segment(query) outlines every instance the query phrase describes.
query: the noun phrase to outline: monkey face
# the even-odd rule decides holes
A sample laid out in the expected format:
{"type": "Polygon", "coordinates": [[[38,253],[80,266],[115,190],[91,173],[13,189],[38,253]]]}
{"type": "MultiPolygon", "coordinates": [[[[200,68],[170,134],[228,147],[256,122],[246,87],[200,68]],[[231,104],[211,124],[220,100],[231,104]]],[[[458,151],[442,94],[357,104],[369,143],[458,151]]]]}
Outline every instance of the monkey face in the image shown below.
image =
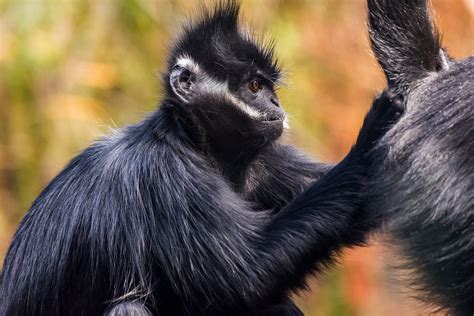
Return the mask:
{"type": "Polygon", "coordinates": [[[233,132],[238,131],[247,138],[264,138],[267,142],[277,139],[282,133],[284,127],[288,127],[286,114],[281,107],[275,91],[280,79],[280,70],[274,57],[272,45],[260,44],[249,35],[238,23],[238,9],[226,8],[226,11],[218,10],[212,13],[205,14],[205,19],[186,28],[184,32],[177,42],[169,59],[167,90],[169,97],[194,112],[200,112],[199,116],[212,116],[212,120],[208,118],[206,128],[214,128],[219,127],[221,133],[225,131],[233,132]],[[217,102],[218,106],[210,104],[210,100],[217,102]],[[230,123],[224,127],[223,122],[230,123]]]}

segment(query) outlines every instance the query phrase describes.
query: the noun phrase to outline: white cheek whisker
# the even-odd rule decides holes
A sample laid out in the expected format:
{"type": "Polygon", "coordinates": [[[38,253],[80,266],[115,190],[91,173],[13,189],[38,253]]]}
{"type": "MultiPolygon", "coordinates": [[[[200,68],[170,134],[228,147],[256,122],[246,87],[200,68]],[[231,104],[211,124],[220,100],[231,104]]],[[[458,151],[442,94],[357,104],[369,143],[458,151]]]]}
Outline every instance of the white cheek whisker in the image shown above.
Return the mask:
{"type": "Polygon", "coordinates": [[[257,110],[251,107],[247,104],[233,95],[230,91],[228,87],[228,82],[221,82],[204,74],[200,75],[206,75],[204,82],[201,86],[200,91],[211,94],[220,95],[226,98],[227,100],[249,116],[255,118],[261,118],[262,114],[257,110]]]}
{"type": "Polygon", "coordinates": [[[194,73],[197,74],[201,72],[201,70],[199,66],[194,60],[194,59],[187,55],[182,55],[176,59],[176,63],[175,64],[188,69],[194,73]]]}
{"type": "Polygon", "coordinates": [[[283,127],[284,129],[288,129],[289,131],[290,127],[290,121],[288,117],[289,116],[285,116],[285,118],[283,122],[283,127]]]}

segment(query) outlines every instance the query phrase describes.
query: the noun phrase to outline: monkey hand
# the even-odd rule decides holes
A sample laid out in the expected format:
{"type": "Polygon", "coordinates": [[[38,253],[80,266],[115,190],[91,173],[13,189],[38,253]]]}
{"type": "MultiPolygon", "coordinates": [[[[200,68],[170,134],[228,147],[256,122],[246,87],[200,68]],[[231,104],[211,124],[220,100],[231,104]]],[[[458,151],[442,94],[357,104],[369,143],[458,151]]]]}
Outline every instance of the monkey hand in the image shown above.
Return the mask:
{"type": "Polygon", "coordinates": [[[358,137],[355,147],[356,149],[367,153],[374,147],[382,136],[399,120],[405,109],[405,99],[403,95],[395,93],[392,89],[386,89],[382,94],[375,99],[370,110],[365,117],[363,125],[358,137]]]}

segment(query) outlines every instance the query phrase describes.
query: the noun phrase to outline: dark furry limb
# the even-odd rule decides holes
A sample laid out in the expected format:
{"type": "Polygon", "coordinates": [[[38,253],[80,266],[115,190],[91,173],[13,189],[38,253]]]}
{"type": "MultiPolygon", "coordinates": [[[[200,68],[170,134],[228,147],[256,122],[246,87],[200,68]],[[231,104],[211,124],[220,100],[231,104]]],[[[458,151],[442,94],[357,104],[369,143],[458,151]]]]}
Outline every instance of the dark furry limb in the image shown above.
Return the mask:
{"type": "Polygon", "coordinates": [[[387,0],[369,0],[369,18],[374,51],[393,88],[408,93],[406,114],[384,137],[374,152],[379,158],[373,173],[371,208],[374,212],[384,212],[386,229],[391,234],[393,243],[401,248],[406,263],[405,268],[412,272],[410,282],[417,292],[419,298],[432,305],[437,305],[455,315],[472,315],[474,311],[474,99],[473,95],[474,69],[474,56],[462,61],[447,60],[442,64],[438,36],[432,25],[426,1],[418,0],[391,1],[387,0]]]}

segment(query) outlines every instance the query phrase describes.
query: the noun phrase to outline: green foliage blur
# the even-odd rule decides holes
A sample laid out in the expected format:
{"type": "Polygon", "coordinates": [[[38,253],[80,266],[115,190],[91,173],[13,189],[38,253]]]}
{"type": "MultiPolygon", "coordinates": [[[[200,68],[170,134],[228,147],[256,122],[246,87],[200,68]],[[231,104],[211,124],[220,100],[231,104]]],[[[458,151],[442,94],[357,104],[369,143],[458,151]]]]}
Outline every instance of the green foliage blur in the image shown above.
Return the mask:
{"type": "MultiPolygon", "coordinates": [[[[170,43],[186,17],[193,16],[201,1],[129,0],[0,0],[0,259],[2,259],[18,223],[36,196],[70,159],[98,137],[114,128],[135,122],[157,106],[161,93],[160,75],[170,43]]],[[[370,52],[365,23],[366,10],[364,0],[245,0],[243,4],[243,20],[259,33],[275,38],[278,55],[286,70],[286,84],[278,93],[291,118],[292,130],[286,138],[320,160],[337,161],[350,148],[372,99],[386,84],[370,52]]],[[[420,315],[424,313],[396,291],[387,278],[384,262],[387,250],[379,245],[347,252],[342,266],[311,283],[312,291],[297,297],[297,302],[308,315],[420,315]]],[[[469,0],[437,0],[433,2],[448,50],[455,56],[462,57],[473,53],[473,1],[469,0]]]]}

